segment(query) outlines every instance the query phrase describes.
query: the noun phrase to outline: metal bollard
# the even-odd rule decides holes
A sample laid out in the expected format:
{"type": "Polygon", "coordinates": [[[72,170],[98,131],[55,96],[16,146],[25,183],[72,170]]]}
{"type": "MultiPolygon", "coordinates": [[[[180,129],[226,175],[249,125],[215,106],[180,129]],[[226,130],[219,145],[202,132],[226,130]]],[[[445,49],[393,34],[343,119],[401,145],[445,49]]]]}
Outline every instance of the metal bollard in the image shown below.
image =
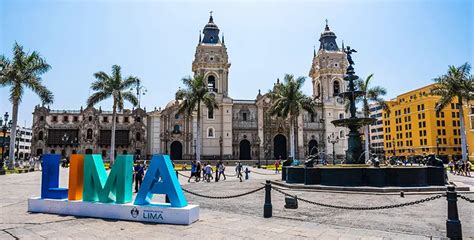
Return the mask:
{"type": "Polygon", "coordinates": [[[268,218],[272,217],[272,211],[271,194],[271,182],[268,180],[266,180],[265,189],[265,196],[264,213],[264,218],[268,218]]]}
{"type": "Polygon", "coordinates": [[[448,217],[446,221],[446,223],[447,237],[451,239],[462,239],[462,228],[460,220],[459,220],[457,204],[457,194],[455,190],[455,186],[451,185],[447,187],[447,193],[446,191],[447,196],[448,206],[448,217]]]}

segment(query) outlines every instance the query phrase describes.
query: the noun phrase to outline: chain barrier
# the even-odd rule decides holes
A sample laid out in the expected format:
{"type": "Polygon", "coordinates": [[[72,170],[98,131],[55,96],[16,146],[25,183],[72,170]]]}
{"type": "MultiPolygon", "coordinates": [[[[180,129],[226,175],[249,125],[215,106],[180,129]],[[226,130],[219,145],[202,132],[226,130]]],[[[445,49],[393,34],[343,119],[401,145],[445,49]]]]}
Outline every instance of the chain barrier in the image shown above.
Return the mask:
{"type": "MultiPolygon", "coordinates": [[[[320,203],[305,199],[298,197],[297,197],[299,201],[305,202],[311,204],[326,207],[341,209],[350,210],[375,210],[388,209],[402,207],[418,204],[419,204],[437,199],[441,198],[442,197],[447,195],[443,194],[440,194],[434,196],[414,201],[405,203],[390,205],[371,207],[353,207],[347,206],[333,205],[322,203],[320,203]]],[[[272,187],[272,189],[284,195],[289,196],[295,198],[296,196],[287,193],[281,190],[280,188],[272,187]]]]}
{"type": "Polygon", "coordinates": [[[474,200],[469,198],[464,195],[459,195],[458,193],[458,197],[462,199],[471,203],[474,203],[474,200]]]}
{"type": "Polygon", "coordinates": [[[190,177],[184,174],[179,171],[177,171],[178,174],[184,177],[188,178],[190,177]]]}
{"type": "Polygon", "coordinates": [[[211,196],[205,195],[198,193],[192,191],[187,189],[182,188],[184,192],[197,196],[206,198],[215,199],[225,199],[236,198],[252,194],[253,193],[257,192],[265,188],[264,186],[247,192],[234,195],[224,196],[211,196]]]}

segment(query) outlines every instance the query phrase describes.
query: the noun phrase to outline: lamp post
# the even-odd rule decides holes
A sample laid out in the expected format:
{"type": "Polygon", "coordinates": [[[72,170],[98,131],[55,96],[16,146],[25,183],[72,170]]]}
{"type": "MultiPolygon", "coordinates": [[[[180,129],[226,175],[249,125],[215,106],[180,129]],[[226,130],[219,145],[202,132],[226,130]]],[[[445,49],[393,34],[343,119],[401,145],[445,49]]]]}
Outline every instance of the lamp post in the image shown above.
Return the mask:
{"type": "Polygon", "coordinates": [[[439,145],[441,141],[442,140],[438,137],[440,136],[437,136],[436,141],[436,145],[437,155],[436,153],[437,157],[439,157],[439,145]]]}
{"type": "Polygon", "coordinates": [[[3,137],[1,138],[3,139],[2,144],[2,152],[0,164],[0,172],[2,172],[3,171],[4,163],[5,148],[6,140],[6,133],[8,129],[11,129],[12,121],[8,121],[9,115],[7,111],[4,115],[4,118],[3,121],[0,117],[0,125],[2,128],[3,137]],[[2,121],[3,123],[2,125],[2,121]]]}
{"type": "Polygon", "coordinates": [[[395,139],[392,139],[392,143],[393,153],[393,157],[395,157],[396,156],[395,151],[396,151],[395,148],[395,139]]]}
{"type": "Polygon", "coordinates": [[[66,153],[67,143],[69,139],[69,137],[65,132],[61,139],[63,143],[64,154],[63,157],[66,157],[67,154],[66,153]]]}
{"type": "Polygon", "coordinates": [[[196,139],[193,139],[193,143],[194,153],[194,160],[198,159],[197,158],[196,151],[196,139]]]}
{"type": "Polygon", "coordinates": [[[219,138],[220,153],[220,160],[223,161],[223,140],[221,135],[219,138]]]}
{"type": "Polygon", "coordinates": [[[335,134],[333,133],[329,136],[328,137],[328,143],[331,143],[333,147],[333,165],[335,165],[336,156],[335,153],[335,144],[339,142],[339,136],[335,136],[335,134]]]}
{"type": "MultiPolygon", "coordinates": [[[[141,95],[146,95],[144,94],[148,91],[147,90],[143,85],[142,86],[139,79],[137,79],[136,84],[136,93],[138,101],[138,108],[140,108],[140,105],[141,95]]],[[[129,90],[133,91],[134,89],[132,88],[129,90]]]]}
{"type": "Polygon", "coordinates": [[[257,152],[258,162],[257,167],[259,168],[261,167],[260,162],[260,145],[261,141],[259,137],[257,136],[256,142],[257,148],[257,152]]]}

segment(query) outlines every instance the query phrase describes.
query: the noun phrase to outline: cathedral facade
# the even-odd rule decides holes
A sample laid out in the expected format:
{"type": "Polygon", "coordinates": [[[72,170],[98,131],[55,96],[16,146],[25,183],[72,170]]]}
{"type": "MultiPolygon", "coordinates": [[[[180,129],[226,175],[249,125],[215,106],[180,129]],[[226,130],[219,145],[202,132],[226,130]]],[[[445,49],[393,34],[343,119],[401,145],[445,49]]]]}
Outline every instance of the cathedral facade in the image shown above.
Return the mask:
{"type": "MultiPolygon", "coordinates": [[[[192,70],[195,75],[203,75],[207,82],[209,91],[216,97],[219,108],[210,110],[201,105],[201,159],[239,159],[243,160],[286,159],[290,151],[290,124],[288,119],[270,115],[268,111],[272,103],[270,98],[265,94],[258,93],[254,99],[246,100],[233,99],[228,95],[230,63],[224,38],[219,35],[219,30],[211,15],[203,30],[203,36],[199,35],[199,40],[192,65],[192,70]]],[[[332,160],[333,145],[328,144],[328,138],[336,138],[340,141],[334,145],[337,158],[342,159],[347,147],[347,137],[348,129],[334,126],[331,121],[340,118],[345,118],[344,101],[336,95],[344,91],[346,86],[343,76],[347,67],[346,55],[338,46],[336,42],[336,35],[326,26],[319,39],[320,43],[319,51],[315,50],[309,74],[313,87],[313,97],[317,103],[317,110],[314,115],[303,111],[298,117],[295,126],[295,159],[303,159],[312,152],[316,151],[324,153],[332,160]]],[[[148,113],[148,154],[154,154],[161,153],[170,154],[171,158],[176,160],[187,159],[195,159],[196,145],[197,113],[190,116],[178,113],[180,100],[176,99],[170,101],[165,107],[148,113]]],[[[278,79],[273,85],[280,84],[278,79]]]]}

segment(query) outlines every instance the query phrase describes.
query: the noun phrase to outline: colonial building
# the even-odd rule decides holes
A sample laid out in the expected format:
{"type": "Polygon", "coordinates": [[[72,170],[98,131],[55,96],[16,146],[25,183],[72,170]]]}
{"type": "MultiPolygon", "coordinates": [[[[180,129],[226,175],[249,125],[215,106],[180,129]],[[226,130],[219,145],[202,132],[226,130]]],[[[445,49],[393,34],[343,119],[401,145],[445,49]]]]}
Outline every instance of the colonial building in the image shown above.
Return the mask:
{"type": "MultiPolygon", "coordinates": [[[[33,115],[33,129],[32,154],[37,156],[46,153],[56,153],[65,156],[76,153],[94,154],[102,154],[103,158],[108,158],[110,154],[111,131],[113,118],[112,111],[104,111],[100,109],[93,108],[89,108],[77,110],[54,110],[44,107],[36,106],[33,115]]],[[[131,110],[127,110],[117,113],[115,143],[116,145],[115,154],[135,154],[142,158],[146,158],[147,120],[147,115],[144,109],[138,108],[131,110]]]]}
{"type": "MultiPolygon", "coordinates": [[[[288,119],[272,116],[267,111],[271,105],[271,100],[266,94],[256,93],[255,99],[241,100],[231,98],[228,94],[230,64],[224,37],[219,35],[219,29],[210,15],[209,21],[204,27],[203,36],[199,35],[199,40],[192,65],[192,70],[195,75],[202,74],[207,81],[209,90],[213,93],[218,103],[219,108],[212,111],[201,105],[201,131],[202,149],[201,154],[203,159],[219,159],[221,155],[226,159],[284,159],[288,156],[290,145],[289,139],[290,131],[290,125],[288,119]]],[[[346,55],[338,46],[336,42],[336,36],[327,25],[319,38],[320,44],[319,51],[315,51],[310,72],[313,86],[313,96],[318,103],[317,112],[311,115],[304,111],[298,116],[295,131],[296,158],[301,159],[305,158],[313,148],[321,152],[332,154],[332,150],[327,143],[327,137],[331,134],[336,134],[341,140],[336,146],[336,153],[341,159],[347,146],[346,128],[334,127],[332,120],[344,117],[344,101],[336,95],[345,90],[346,84],[343,78],[347,65],[346,55]]],[[[197,113],[189,116],[178,113],[180,99],[176,99],[169,102],[164,109],[159,109],[149,113],[148,124],[149,133],[148,146],[148,154],[163,153],[170,154],[172,159],[195,159],[196,145],[197,113]]],[[[278,79],[275,84],[280,84],[278,79]]]]}

